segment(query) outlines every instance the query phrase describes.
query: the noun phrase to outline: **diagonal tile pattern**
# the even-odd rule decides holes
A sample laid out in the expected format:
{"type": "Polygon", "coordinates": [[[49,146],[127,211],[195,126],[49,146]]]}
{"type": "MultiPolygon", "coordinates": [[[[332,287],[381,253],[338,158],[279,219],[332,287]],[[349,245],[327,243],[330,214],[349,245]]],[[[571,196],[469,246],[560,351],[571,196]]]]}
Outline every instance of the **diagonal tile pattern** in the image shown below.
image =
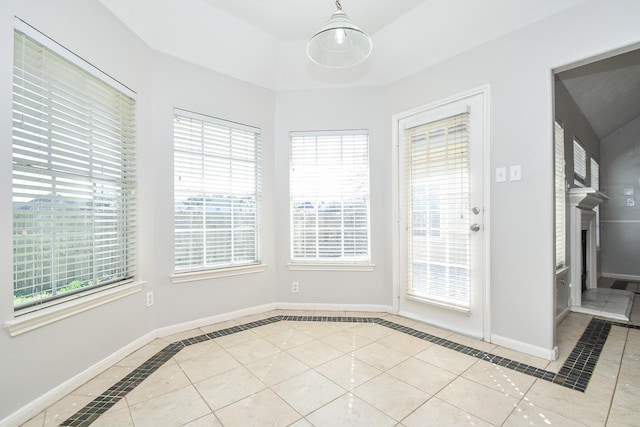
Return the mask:
{"type": "Polygon", "coordinates": [[[561,352],[562,361],[549,362],[392,315],[377,313],[318,313],[277,311],[195,330],[153,342],[128,357],[24,425],[90,425],[289,426],[325,426],[388,425],[392,426],[445,425],[605,425],[625,425],[640,401],[637,371],[640,343],[631,343],[629,338],[640,339],[639,327],[592,318],[583,314],[571,313],[559,329],[559,343],[572,351],[561,352]]]}

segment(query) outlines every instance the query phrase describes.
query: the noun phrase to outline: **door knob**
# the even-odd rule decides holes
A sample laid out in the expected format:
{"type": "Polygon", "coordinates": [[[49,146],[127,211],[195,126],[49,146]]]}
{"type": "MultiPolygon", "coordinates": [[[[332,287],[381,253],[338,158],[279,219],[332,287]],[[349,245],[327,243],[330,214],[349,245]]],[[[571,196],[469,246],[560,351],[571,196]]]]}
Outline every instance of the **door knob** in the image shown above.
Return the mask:
{"type": "Polygon", "coordinates": [[[478,215],[480,212],[480,208],[478,207],[473,207],[472,209],[472,213],[476,215],[478,215]]]}
{"type": "Polygon", "coordinates": [[[480,229],[481,228],[479,224],[475,223],[471,225],[470,228],[471,231],[478,232],[480,229]]]}

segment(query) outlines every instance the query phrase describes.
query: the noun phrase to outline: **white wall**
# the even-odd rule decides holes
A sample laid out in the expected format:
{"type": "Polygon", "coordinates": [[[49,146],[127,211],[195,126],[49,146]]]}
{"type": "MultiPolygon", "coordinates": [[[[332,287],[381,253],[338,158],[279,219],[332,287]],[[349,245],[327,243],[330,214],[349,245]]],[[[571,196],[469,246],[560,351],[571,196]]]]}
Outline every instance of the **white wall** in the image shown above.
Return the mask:
{"type": "MultiPolygon", "coordinates": [[[[12,275],[11,184],[11,121],[13,45],[13,17],[17,16],[137,92],[137,136],[140,143],[140,177],[142,182],[149,178],[147,172],[150,135],[150,57],[147,47],[100,5],[93,1],[75,0],[46,1],[28,0],[4,1],[0,11],[0,158],[2,162],[0,169],[0,232],[2,244],[0,252],[0,324],[13,319],[12,275]]],[[[150,331],[154,327],[150,311],[140,310],[144,305],[143,294],[138,293],[131,296],[13,338],[0,330],[0,420],[150,331]]],[[[141,261],[140,276],[148,280],[153,277],[150,262],[141,261]]],[[[143,238],[139,245],[140,253],[147,253],[152,247],[152,242],[143,238]]],[[[139,193],[142,204],[150,198],[149,188],[142,184],[139,193]]],[[[140,236],[149,236],[151,231],[147,223],[140,223],[140,236]]],[[[142,214],[148,213],[142,206],[142,214]]]]}
{"type": "Polygon", "coordinates": [[[638,259],[640,240],[640,117],[604,139],[601,146],[601,190],[611,198],[601,206],[601,262],[603,275],[624,279],[637,280],[640,276],[640,266],[638,259]],[[624,188],[631,188],[635,191],[633,196],[624,196],[624,188]],[[629,197],[634,198],[635,206],[629,207],[626,203],[629,197]]]}
{"type": "Polygon", "coordinates": [[[391,204],[390,195],[385,187],[390,175],[389,148],[391,144],[390,137],[385,131],[384,101],[382,88],[361,88],[295,91],[279,91],[276,96],[275,171],[275,194],[277,217],[276,224],[277,242],[277,301],[291,304],[301,303],[324,304],[362,304],[372,306],[391,306],[392,291],[389,274],[390,258],[385,234],[387,213],[391,204]],[[289,234],[289,131],[322,130],[339,130],[344,129],[369,129],[371,208],[371,235],[372,263],[376,265],[372,272],[301,271],[288,271],[287,264],[290,259],[289,234]],[[291,281],[299,282],[300,290],[297,294],[291,292],[291,281]]]}
{"type": "MultiPolygon", "coordinates": [[[[0,195],[4,201],[11,200],[11,104],[13,17],[17,16],[137,92],[137,120],[139,239],[139,260],[138,279],[146,282],[142,292],[12,338],[0,330],[0,421],[123,348],[156,329],[275,302],[275,270],[273,164],[274,92],[153,52],[97,1],[75,0],[15,0],[0,12],[0,132],[1,138],[0,195]],[[173,187],[172,120],[174,106],[262,128],[263,149],[263,243],[264,261],[268,266],[266,272],[221,279],[214,279],[173,285],[168,278],[173,272],[173,187]],[[146,291],[154,291],[155,303],[149,308],[144,307],[146,291]]],[[[5,285],[0,292],[0,324],[13,319],[12,286],[11,202],[0,203],[0,231],[4,243],[0,252],[0,281],[5,285]]]]}
{"type": "MultiPolygon", "coordinates": [[[[593,0],[460,55],[386,87],[282,92],[274,93],[152,52],[94,0],[11,0],[0,13],[0,155],[0,200],[10,201],[12,18],[19,16],[138,92],[138,119],[140,227],[140,279],[148,281],[144,291],[154,290],[157,302],[147,310],[141,293],[14,338],[0,332],[0,420],[101,360],[154,329],[248,307],[280,301],[292,303],[392,305],[391,243],[392,239],[391,160],[391,115],[489,83],[491,87],[491,143],[490,174],[499,166],[522,165],[523,181],[491,184],[491,337],[525,345],[525,349],[551,350],[554,346],[553,259],[553,142],[552,69],[613,49],[640,42],[640,3],[635,0],[593,0]],[[177,285],[169,283],[172,263],[172,203],[171,110],[174,106],[262,127],[264,150],[265,258],[269,266],[266,273],[177,285]],[[370,130],[371,150],[372,255],[376,268],[370,273],[291,272],[285,268],[288,260],[288,132],[292,130],[362,128],[370,130]],[[300,282],[300,294],[290,293],[291,280],[300,282]]],[[[13,319],[12,296],[11,203],[0,203],[0,234],[4,243],[0,252],[0,322],[13,319]]]]}
{"type": "Polygon", "coordinates": [[[273,168],[274,160],[274,92],[260,88],[156,52],[152,59],[152,83],[153,91],[152,106],[153,186],[152,215],[140,218],[153,218],[154,224],[152,259],[155,273],[156,327],[169,326],[214,315],[275,302],[275,268],[273,168]],[[263,173],[263,252],[267,270],[261,273],[175,284],[171,284],[170,277],[173,272],[173,130],[173,111],[176,107],[182,109],[250,125],[261,129],[263,173]]]}
{"type": "Polygon", "coordinates": [[[489,173],[493,176],[498,166],[522,165],[522,180],[518,182],[492,183],[490,207],[491,220],[490,253],[491,337],[502,342],[519,343],[531,350],[551,351],[554,346],[554,284],[555,280],[553,222],[553,132],[552,69],[640,41],[640,30],[634,17],[640,12],[640,3],[632,0],[592,1],[560,13],[460,55],[388,86],[388,113],[393,114],[436,101],[487,83],[491,85],[491,156],[489,173]]]}

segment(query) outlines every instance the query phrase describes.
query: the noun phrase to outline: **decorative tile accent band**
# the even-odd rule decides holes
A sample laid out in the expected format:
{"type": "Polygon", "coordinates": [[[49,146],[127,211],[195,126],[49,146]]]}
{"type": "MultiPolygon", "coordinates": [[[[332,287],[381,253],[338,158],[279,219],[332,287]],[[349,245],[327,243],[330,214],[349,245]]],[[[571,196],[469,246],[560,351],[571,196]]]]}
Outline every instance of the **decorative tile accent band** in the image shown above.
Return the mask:
{"type": "Polygon", "coordinates": [[[165,363],[185,347],[240,332],[282,321],[322,322],[374,323],[458,352],[522,373],[572,389],[583,392],[586,390],[589,381],[612,326],[640,329],[640,326],[612,322],[593,318],[589,324],[562,368],[558,373],[552,372],[496,355],[442,338],[405,326],[379,318],[367,317],[298,316],[297,316],[279,315],[185,339],[169,344],[103,393],[62,423],[61,426],[88,426],[97,419],[165,363]]]}

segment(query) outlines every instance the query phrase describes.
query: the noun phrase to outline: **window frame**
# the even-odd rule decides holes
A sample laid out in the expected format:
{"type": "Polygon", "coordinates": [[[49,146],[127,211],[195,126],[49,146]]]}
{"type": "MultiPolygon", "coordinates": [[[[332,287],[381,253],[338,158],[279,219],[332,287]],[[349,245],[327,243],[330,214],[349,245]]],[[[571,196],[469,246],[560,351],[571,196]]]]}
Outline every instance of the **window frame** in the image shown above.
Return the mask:
{"type": "MultiPolygon", "coordinates": [[[[181,283],[219,277],[226,277],[265,271],[266,267],[262,260],[262,217],[261,130],[256,127],[210,116],[174,107],[173,115],[174,135],[173,145],[174,161],[174,272],[171,276],[172,283],[181,283]],[[179,219],[177,207],[179,197],[185,197],[195,191],[205,195],[210,193],[211,198],[220,196],[233,199],[237,194],[229,192],[215,191],[214,178],[229,180],[229,188],[252,186],[250,194],[253,198],[253,256],[251,260],[237,260],[231,252],[229,262],[215,263],[208,262],[206,252],[213,247],[207,243],[207,235],[213,231],[208,225],[214,225],[210,215],[203,209],[202,247],[202,263],[196,264],[192,257],[187,267],[178,269],[178,235],[179,219]],[[189,189],[178,185],[180,174],[189,174],[193,171],[186,163],[190,154],[193,160],[197,157],[201,164],[197,172],[203,179],[201,187],[193,186],[189,189]],[[202,135],[190,137],[185,134],[187,124],[179,125],[180,120],[202,128],[202,135]],[[242,172],[236,173],[231,172],[232,166],[240,162],[250,164],[253,171],[245,176],[242,172]],[[188,153],[188,143],[193,147],[197,147],[201,154],[188,153]],[[255,145],[250,148],[246,142],[252,138],[255,145]],[[253,157],[240,160],[233,156],[249,156],[253,157]],[[228,133],[228,139],[222,136],[224,131],[228,133]],[[229,163],[217,162],[218,158],[229,163]],[[228,154],[223,154],[223,150],[227,150],[228,154]]],[[[229,230],[231,246],[236,241],[235,237],[240,228],[234,227],[234,218],[239,218],[234,209],[230,208],[231,221],[229,230]]],[[[192,246],[197,251],[199,246],[192,246]]],[[[225,210],[219,206],[220,211],[225,210]]]]}
{"type": "Polygon", "coordinates": [[[576,136],[573,139],[573,149],[574,181],[577,186],[583,187],[586,185],[587,175],[587,166],[589,158],[585,147],[576,136]],[[578,159],[582,159],[580,163],[578,163],[578,159]]]}
{"type": "MultiPolygon", "coordinates": [[[[14,21],[14,43],[23,43],[24,51],[14,49],[13,107],[14,113],[12,148],[14,230],[16,226],[16,204],[33,207],[34,217],[39,212],[57,212],[46,205],[57,206],[61,203],[73,203],[78,215],[85,217],[84,225],[73,224],[79,242],[88,243],[81,235],[97,235],[96,226],[100,226],[100,235],[117,245],[115,253],[123,255],[113,262],[113,245],[94,238],[89,244],[91,251],[82,250],[89,262],[61,264],[59,251],[68,252],[70,243],[50,243],[50,268],[52,295],[17,305],[15,299],[17,242],[14,236],[14,314],[21,319],[7,324],[12,336],[139,291],[142,283],[137,280],[136,206],[135,143],[135,92],[29,25],[16,17],[14,21]],[[37,173],[44,185],[38,187],[28,184],[35,179],[37,173]],[[29,67],[39,63],[39,73],[29,75],[29,67]],[[115,276],[105,277],[105,265],[110,266],[115,276]],[[27,50],[40,52],[37,58],[27,58],[27,50]],[[38,92],[27,90],[28,85],[42,85],[38,92]],[[115,136],[107,136],[106,119],[115,136]],[[49,153],[44,160],[37,153],[43,149],[49,153]],[[59,280],[70,281],[69,273],[74,281],[62,286],[59,280]],[[64,274],[59,272],[60,264],[67,266],[64,274]],[[86,135],[77,130],[85,128],[86,135]],[[40,125],[33,128],[36,119],[40,125]],[[123,114],[126,108],[130,114],[123,114]]],[[[39,225],[44,240],[46,229],[53,233],[70,220],[68,210],[64,209],[47,225],[39,225]]],[[[66,231],[62,235],[71,235],[66,231]]]]}
{"type": "Polygon", "coordinates": [[[566,267],[567,263],[566,248],[566,227],[566,205],[566,169],[564,131],[564,126],[559,120],[555,120],[554,125],[554,173],[555,191],[554,195],[555,201],[555,262],[557,270],[566,267]]]}
{"type": "MultiPolygon", "coordinates": [[[[372,271],[375,266],[372,262],[371,248],[370,167],[370,147],[368,130],[357,130],[299,131],[290,131],[289,146],[289,171],[290,175],[289,186],[289,253],[290,259],[287,269],[295,271],[305,270],[318,271],[326,270],[333,271],[372,271]],[[295,245],[301,243],[294,238],[300,228],[295,225],[294,207],[303,203],[315,205],[316,217],[319,213],[320,194],[324,194],[320,179],[314,182],[309,181],[305,183],[303,178],[307,173],[295,172],[294,167],[301,167],[299,160],[302,153],[301,145],[306,138],[307,143],[315,144],[315,153],[312,159],[305,158],[305,163],[308,159],[307,170],[313,170],[320,176],[330,176],[330,172],[326,172],[326,167],[318,163],[318,158],[327,158],[334,155],[330,160],[337,162],[350,160],[356,162],[355,168],[366,168],[365,176],[360,176],[364,183],[360,187],[365,192],[355,193],[346,188],[341,186],[339,193],[332,193],[329,197],[335,197],[337,202],[341,197],[349,196],[353,199],[359,199],[364,202],[366,211],[366,252],[365,256],[349,256],[332,257],[320,256],[320,241],[316,240],[315,248],[317,256],[313,257],[295,256],[295,245]],[[340,138],[340,144],[352,142],[353,147],[358,148],[357,144],[364,144],[364,148],[360,147],[358,153],[351,153],[354,157],[350,158],[343,148],[339,155],[326,150],[318,151],[322,144],[333,142],[336,138],[340,138]],[[353,141],[348,140],[353,137],[353,141]]],[[[362,227],[349,228],[342,219],[339,229],[342,237],[346,230],[351,230],[355,233],[356,229],[362,231],[362,227]]],[[[343,255],[345,252],[345,241],[343,236],[338,244],[343,255]]],[[[322,231],[318,224],[311,229],[317,234],[322,231]]],[[[362,241],[358,240],[361,250],[362,241]]],[[[341,173],[339,170],[332,173],[341,173]]],[[[345,210],[339,210],[344,214],[345,210]]]]}

